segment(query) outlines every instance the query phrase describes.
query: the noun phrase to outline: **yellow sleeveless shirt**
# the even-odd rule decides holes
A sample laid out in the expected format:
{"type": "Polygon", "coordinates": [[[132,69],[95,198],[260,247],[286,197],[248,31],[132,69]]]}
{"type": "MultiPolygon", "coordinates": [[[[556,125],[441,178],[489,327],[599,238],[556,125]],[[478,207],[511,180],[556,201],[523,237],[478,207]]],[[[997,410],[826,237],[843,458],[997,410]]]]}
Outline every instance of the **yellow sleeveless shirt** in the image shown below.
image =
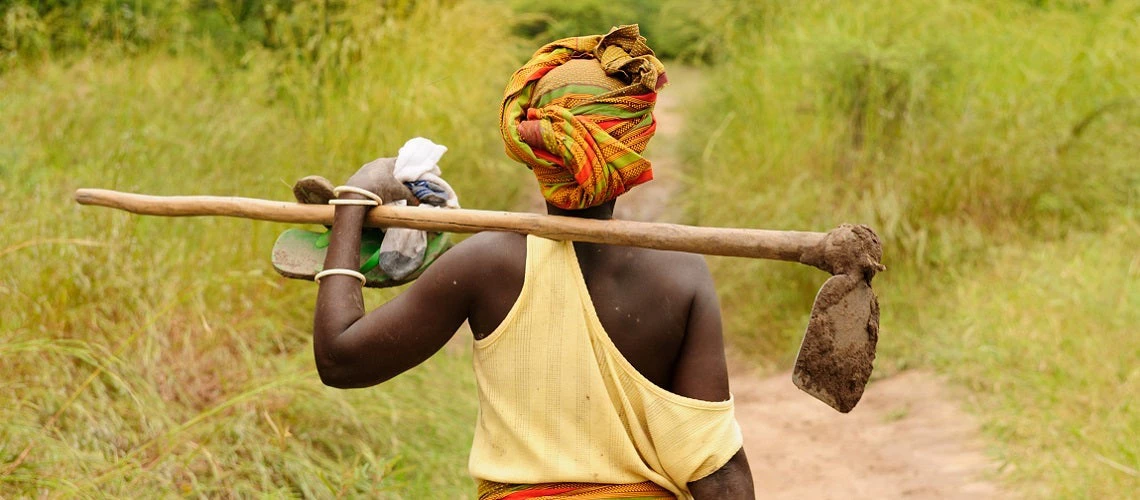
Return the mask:
{"type": "Polygon", "coordinates": [[[615,347],[597,316],[571,243],[527,237],[526,273],[520,296],[501,324],[488,336],[474,343],[474,368],[478,385],[479,413],[468,469],[475,479],[514,484],[561,482],[624,484],[652,481],[682,498],[691,498],[687,485],[720,469],[742,447],[742,436],[734,415],[733,401],[711,402],[680,396],[659,387],[637,372],[615,347]]]}

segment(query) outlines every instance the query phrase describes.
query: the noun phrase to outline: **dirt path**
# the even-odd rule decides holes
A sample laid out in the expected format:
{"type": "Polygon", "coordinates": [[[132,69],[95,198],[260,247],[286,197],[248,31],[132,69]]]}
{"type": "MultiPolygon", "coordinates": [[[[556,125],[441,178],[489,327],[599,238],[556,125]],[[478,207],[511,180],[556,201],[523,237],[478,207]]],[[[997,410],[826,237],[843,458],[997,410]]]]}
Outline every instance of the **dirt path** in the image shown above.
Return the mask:
{"type": "MultiPolygon", "coordinates": [[[[858,407],[846,416],[838,413],[795,388],[788,373],[765,377],[750,369],[746,362],[732,361],[730,383],[736,399],[736,409],[759,498],[773,499],[996,498],[1007,497],[989,478],[996,474],[994,464],[985,456],[975,420],[959,408],[955,395],[938,377],[926,372],[906,372],[871,383],[858,407]]],[[[618,201],[616,217],[623,219],[677,221],[682,211],[671,201],[679,189],[682,171],[674,148],[683,127],[682,105],[699,91],[699,75],[691,69],[670,68],[671,86],[660,94],[657,110],[658,136],[648,154],[654,165],[655,180],[631,191],[618,201]]]]}

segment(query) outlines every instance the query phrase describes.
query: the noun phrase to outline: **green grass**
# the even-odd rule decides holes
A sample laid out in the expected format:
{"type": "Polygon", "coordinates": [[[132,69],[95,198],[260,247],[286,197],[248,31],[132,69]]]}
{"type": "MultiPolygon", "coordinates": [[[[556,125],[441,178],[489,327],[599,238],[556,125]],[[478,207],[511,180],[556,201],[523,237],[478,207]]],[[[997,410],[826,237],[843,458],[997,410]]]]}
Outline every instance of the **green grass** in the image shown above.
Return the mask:
{"type": "MultiPolygon", "coordinates": [[[[122,496],[375,496],[395,498],[456,498],[474,491],[465,466],[475,408],[474,388],[467,354],[446,352],[394,382],[371,390],[341,391],[322,387],[313,369],[309,336],[315,287],[277,277],[268,264],[269,249],[282,226],[241,220],[144,218],[74,204],[70,196],[77,187],[101,187],[160,194],[217,194],[289,199],[292,180],[315,172],[340,180],[374,157],[393,154],[406,139],[420,134],[451,147],[441,166],[469,206],[501,210],[515,205],[530,174],[505,159],[496,126],[501,86],[517,63],[516,42],[495,20],[506,13],[494,6],[465,3],[449,8],[427,3],[400,21],[358,28],[354,63],[334,72],[278,52],[254,49],[238,64],[207,48],[185,52],[157,50],[122,58],[113,46],[21,64],[0,75],[0,217],[4,222],[0,253],[0,372],[0,489],[5,495],[122,496]]],[[[366,297],[373,307],[395,292],[369,292],[366,297]]]]}
{"type": "MultiPolygon", "coordinates": [[[[826,230],[842,222],[870,223],[882,236],[888,271],[875,279],[883,310],[878,376],[913,366],[937,367],[974,390],[971,406],[980,414],[1009,479],[1030,496],[1112,497],[1140,488],[1135,440],[1140,414],[1126,396],[1135,393],[1140,349],[1135,250],[1140,207],[1140,69],[1140,30],[1136,3],[1043,5],[958,0],[911,2],[842,2],[756,7],[769,29],[733,33],[726,62],[708,70],[708,96],[690,117],[689,221],[707,225],[826,230]]],[[[817,271],[783,264],[720,259],[713,262],[726,314],[726,328],[736,346],[764,364],[788,366],[800,339],[813,296],[823,278],[817,271]]]]}
{"type": "Polygon", "coordinates": [[[951,375],[974,394],[978,412],[984,417],[986,432],[1002,444],[993,451],[1013,482],[1033,497],[1086,498],[1115,498],[1140,489],[1140,451],[1135,443],[1140,431],[1140,337],[1140,237],[1140,218],[1118,223],[1104,232],[1074,234],[1059,241],[998,246],[989,252],[984,262],[973,268],[940,298],[939,307],[914,325],[914,333],[926,336],[920,358],[951,375]]]}

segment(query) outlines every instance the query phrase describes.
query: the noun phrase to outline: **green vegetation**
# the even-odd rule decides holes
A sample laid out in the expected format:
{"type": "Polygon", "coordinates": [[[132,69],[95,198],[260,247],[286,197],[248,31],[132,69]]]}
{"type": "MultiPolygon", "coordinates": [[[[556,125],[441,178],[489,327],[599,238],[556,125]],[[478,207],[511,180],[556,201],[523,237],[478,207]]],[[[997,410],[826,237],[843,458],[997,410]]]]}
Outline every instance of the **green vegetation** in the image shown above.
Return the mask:
{"type": "MultiPolygon", "coordinates": [[[[1140,489],[1140,457],[1134,443],[1140,421],[1133,394],[1140,393],[1140,263],[1136,261],[1140,216],[1140,80],[1140,7],[1133,3],[1043,5],[965,1],[900,3],[880,1],[785,4],[762,13],[768,28],[740,37],[722,63],[709,71],[707,101],[691,115],[689,216],[697,224],[826,229],[844,221],[871,223],[883,238],[888,271],[876,280],[883,308],[879,376],[907,366],[935,366],[976,391],[976,404],[1012,480],[1034,496],[1111,497],[1140,489]]],[[[758,359],[785,366],[793,356],[820,277],[816,271],[778,264],[722,259],[714,263],[734,344],[758,359]]]]}
{"type": "MultiPolygon", "coordinates": [[[[314,287],[280,278],[268,267],[268,251],[282,226],[241,220],[141,218],[73,204],[70,193],[85,186],[168,194],[203,193],[289,199],[292,180],[312,172],[343,180],[365,161],[393,152],[407,139],[420,134],[452,147],[442,166],[468,205],[503,209],[515,206],[529,174],[505,159],[495,123],[502,84],[517,64],[514,40],[494,20],[505,13],[486,5],[422,5],[395,21],[378,19],[361,1],[351,17],[361,23],[338,39],[353,40],[350,62],[333,67],[322,54],[346,54],[329,38],[312,39],[308,59],[289,49],[250,43],[238,57],[212,48],[212,38],[172,36],[132,56],[114,41],[57,55],[32,54],[0,75],[0,218],[5,222],[0,248],[0,368],[0,489],[5,495],[38,496],[40,492],[67,496],[162,497],[171,495],[450,498],[470,495],[474,488],[465,470],[476,402],[467,354],[446,352],[396,382],[362,392],[324,389],[313,370],[309,334],[314,287]]],[[[373,307],[392,293],[369,292],[366,297],[373,307]]]]}
{"type": "Polygon", "coordinates": [[[1140,410],[1136,396],[1140,391],[1140,347],[1137,338],[1140,313],[1140,219],[1120,220],[1104,232],[1080,233],[1047,243],[1006,245],[989,252],[986,261],[957,279],[955,285],[936,296],[940,310],[898,333],[928,336],[918,344],[924,352],[911,355],[957,377],[975,396],[988,433],[1001,444],[994,452],[1029,496],[1069,498],[1108,498],[1125,496],[1140,485],[1140,456],[1135,437],[1140,435],[1140,410]]]}
{"type": "Polygon", "coordinates": [[[648,39],[658,57],[675,61],[713,62],[722,56],[722,49],[736,32],[754,29],[760,20],[755,8],[728,0],[710,0],[698,2],[687,0],[638,0],[619,2],[605,0],[583,0],[572,2],[539,2],[516,0],[511,3],[518,14],[514,21],[513,31],[539,45],[561,38],[591,34],[605,33],[613,26],[639,23],[642,35],[648,39]]]}

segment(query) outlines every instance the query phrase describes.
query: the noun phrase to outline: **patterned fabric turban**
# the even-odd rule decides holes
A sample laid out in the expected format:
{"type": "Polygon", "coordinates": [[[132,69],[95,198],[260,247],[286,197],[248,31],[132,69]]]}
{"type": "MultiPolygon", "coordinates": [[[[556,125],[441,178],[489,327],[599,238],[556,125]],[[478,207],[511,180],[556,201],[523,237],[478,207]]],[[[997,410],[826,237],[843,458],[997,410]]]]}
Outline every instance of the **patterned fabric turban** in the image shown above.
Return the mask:
{"type": "Polygon", "coordinates": [[[608,34],[560,39],[539,49],[527,63],[513,75],[507,87],[501,109],[500,126],[508,156],[530,167],[538,180],[544,197],[555,206],[565,209],[582,209],[607,203],[634,186],[652,179],[651,164],[641,155],[656,129],[653,111],[658,91],[666,82],[663,66],[641,36],[637,24],[613,28],[608,34]]]}

